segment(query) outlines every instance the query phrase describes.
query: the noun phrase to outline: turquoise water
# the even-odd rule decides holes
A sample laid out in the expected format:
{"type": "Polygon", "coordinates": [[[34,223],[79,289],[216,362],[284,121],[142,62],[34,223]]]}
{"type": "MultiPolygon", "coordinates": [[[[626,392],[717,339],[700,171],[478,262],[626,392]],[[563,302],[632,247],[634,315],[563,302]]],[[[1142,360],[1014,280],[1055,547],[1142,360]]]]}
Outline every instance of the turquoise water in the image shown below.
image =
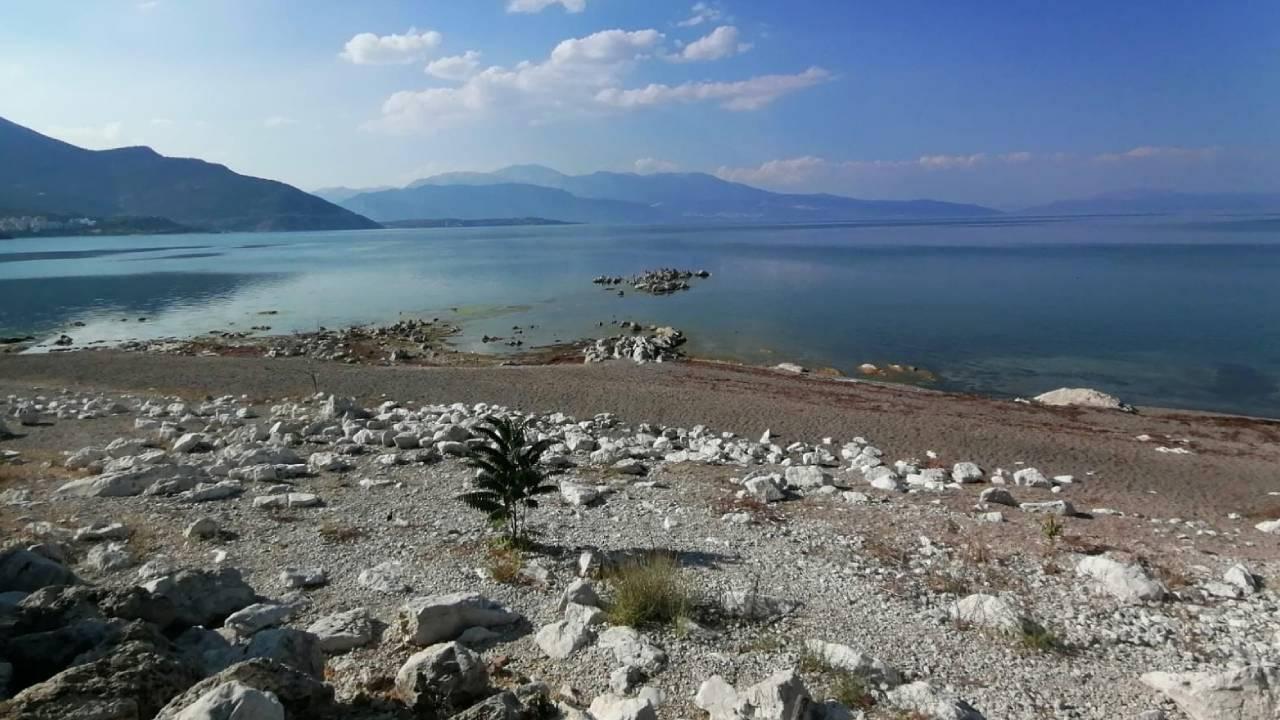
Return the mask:
{"type": "Polygon", "coordinates": [[[200,334],[269,324],[272,334],[423,316],[464,319],[461,349],[499,351],[503,346],[480,343],[482,335],[509,335],[512,325],[538,326],[524,335],[528,345],[600,335],[612,319],[675,325],[690,334],[693,353],[758,363],[795,362],[852,372],[861,362],[917,364],[940,375],[943,388],[1007,395],[1033,394],[1064,385],[1094,386],[1136,403],[1280,416],[1280,234],[1274,221],[1232,224],[1168,219],[1097,218],[788,227],[540,227],[10,240],[0,242],[0,335],[69,333],[80,344],[200,334]],[[705,268],[714,274],[689,292],[663,297],[607,292],[589,281],[598,274],[630,274],[658,266],[705,268]]]}

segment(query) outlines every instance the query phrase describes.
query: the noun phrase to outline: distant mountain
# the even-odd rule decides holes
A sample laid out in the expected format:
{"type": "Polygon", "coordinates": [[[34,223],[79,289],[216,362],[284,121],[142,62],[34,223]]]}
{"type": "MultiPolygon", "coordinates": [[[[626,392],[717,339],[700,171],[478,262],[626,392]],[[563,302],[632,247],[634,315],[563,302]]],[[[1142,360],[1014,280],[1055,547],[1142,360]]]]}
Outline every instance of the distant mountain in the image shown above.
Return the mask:
{"type": "Polygon", "coordinates": [[[476,219],[440,218],[388,221],[384,222],[384,227],[391,228],[465,228],[488,227],[543,226],[571,225],[576,223],[536,217],[505,217],[503,218],[480,218],[476,219]]]}
{"type": "Polygon", "coordinates": [[[645,205],[614,200],[580,198],[562,190],[526,184],[504,183],[491,185],[438,185],[426,184],[414,187],[361,194],[344,201],[342,205],[352,211],[385,222],[447,217],[465,220],[536,217],[549,218],[570,222],[601,223],[650,223],[664,221],[663,213],[645,205]]]}
{"type": "MultiPolygon", "coordinates": [[[[656,222],[727,221],[750,222],[812,222],[899,218],[978,217],[1001,214],[996,210],[980,206],[927,200],[893,201],[862,200],[827,194],[790,194],[776,193],[729,181],[704,173],[663,173],[647,175],[606,172],[572,176],[538,165],[523,165],[504,168],[490,173],[462,172],[437,175],[411,183],[410,188],[430,186],[488,186],[514,183],[559,189],[584,199],[620,201],[650,207],[656,222]]],[[[540,210],[539,215],[559,216],[540,210]]]]}
{"type": "Polygon", "coordinates": [[[331,203],[338,204],[357,195],[366,193],[392,189],[397,189],[393,186],[375,186],[377,187],[363,188],[333,187],[312,190],[310,193],[331,203]]]}
{"type": "Polygon", "coordinates": [[[67,144],[0,118],[0,214],[35,214],[44,213],[105,218],[124,216],[164,218],[194,228],[224,231],[363,229],[378,227],[373,221],[280,182],[239,175],[223,166],[194,159],[167,158],[144,146],[94,151],[67,144]]]}
{"type": "Polygon", "coordinates": [[[1190,193],[1156,190],[1134,190],[1130,191],[1106,193],[1086,198],[1060,201],[1023,210],[1020,214],[1053,215],[1148,214],[1248,214],[1280,212],[1280,194],[1252,193],[1190,193]]]}

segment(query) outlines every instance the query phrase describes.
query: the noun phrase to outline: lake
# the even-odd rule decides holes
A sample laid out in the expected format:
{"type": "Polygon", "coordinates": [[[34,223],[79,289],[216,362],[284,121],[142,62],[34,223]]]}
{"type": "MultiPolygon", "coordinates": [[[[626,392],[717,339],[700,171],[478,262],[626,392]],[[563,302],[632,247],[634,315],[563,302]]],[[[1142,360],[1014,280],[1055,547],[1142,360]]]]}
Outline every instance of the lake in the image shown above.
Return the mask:
{"type": "Polygon", "coordinates": [[[788,361],[852,373],[861,362],[915,364],[939,374],[939,388],[1005,395],[1032,395],[1061,386],[1091,386],[1119,395],[1128,402],[1280,417],[1280,236],[1275,219],[1258,222],[1194,221],[1166,218],[1014,218],[995,221],[849,224],[812,226],[562,227],[439,229],[303,233],[51,238],[0,241],[0,335],[72,336],[78,345],[143,338],[183,337],[270,324],[271,334],[426,316],[461,320],[466,330],[455,342],[459,349],[496,352],[506,348],[480,342],[483,335],[509,335],[512,325],[538,326],[524,335],[529,345],[602,335],[614,319],[675,326],[689,334],[692,354],[766,364],[788,361]],[[709,270],[713,276],[683,293],[660,297],[608,291],[590,282],[596,275],[627,275],[662,266],[709,270]]]}

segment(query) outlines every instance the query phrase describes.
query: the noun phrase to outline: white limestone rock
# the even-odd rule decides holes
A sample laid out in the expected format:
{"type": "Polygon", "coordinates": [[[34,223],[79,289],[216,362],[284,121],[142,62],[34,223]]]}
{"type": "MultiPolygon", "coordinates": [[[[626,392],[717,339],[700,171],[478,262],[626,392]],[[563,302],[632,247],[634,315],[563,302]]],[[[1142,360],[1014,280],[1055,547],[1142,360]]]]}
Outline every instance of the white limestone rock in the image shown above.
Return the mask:
{"type": "Polygon", "coordinates": [[[1166,596],[1167,591],[1163,584],[1150,577],[1143,568],[1135,564],[1126,564],[1101,555],[1085,557],[1080,560],[1076,568],[1077,576],[1090,580],[1097,589],[1125,603],[1139,603],[1145,601],[1160,601],[1166,596]]]}

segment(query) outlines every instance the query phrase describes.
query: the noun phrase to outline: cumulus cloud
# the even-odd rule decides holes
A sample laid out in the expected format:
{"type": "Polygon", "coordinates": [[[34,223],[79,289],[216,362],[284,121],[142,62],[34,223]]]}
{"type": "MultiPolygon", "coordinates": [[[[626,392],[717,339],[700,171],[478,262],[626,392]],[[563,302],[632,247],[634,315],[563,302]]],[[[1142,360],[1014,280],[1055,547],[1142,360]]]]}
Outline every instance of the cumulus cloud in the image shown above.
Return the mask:
{"type": "Polygon", "coordinates": [[[682,62],[712,61],[732,56],[746,51],[751,48],[751,44],[740,42],[738,29],[733,26],[720,26],[707,35],[686,45],[678,54],[670,56],[672,60],[682,62]]]}
{"type": "Polygon", "coordinates": [[[586,7],[586,0],[509,0],[506,7],[507,13],[539,13],[543,10],[553,5],[561,5],[567,13],[582,13],[586,7]]]}
{"type": "Polygon", "coordinates": [[[426,66],[425,71],[428,75],[450,81],[464,81],[475,75],[479,68],[479,60],[481,53],[474,51],[468,51],[462,55],[443,57],[431,62],[426,66]]]}
{"type": "Polygon", "coordinates": [[[723,12],[718,8],[706,2],[697,2],[692,6],[690,17],[676,24],[681,27],[695,27],[710,22],[718,20],[723,16],[723,12]]]}
{"type": "Polygon", "coordinates": [[[802,73],[791,75],[766,75],[733,82],[688,82],[677,85],[651,84],[642,88],[630,89],[606,88],[596,93],[596,100],[602,104],[617,108],[628,109],[668,104],[710,101],[718,102],[725,109],[736,111],[756,110],[765,107],[784,95],[822,83],[830,79],[830,72],[818,67],[812,67],[802,73]]]}
{"type": "Polygon", "coordinates": [[[367,32],[355,35],[345,45],[339,57],[354,64],[365,65],[406,64],[419,60],[439,45],[443,36],[438,32],[429,30],[420,32],[413,28],[404,34],[393,34],[382,36],[367,32]]]}
{"type": "Polygon", "coordinates": [[[72,144],[91,149],[105,149],[118,147],[122,146],[123,124],[117,120],[100,126],[59,126],[48,128],[46,134],[72,144]]]}
{"type": "Polygon", "coordinates": [[[670,161],[649,157],[637,159],[634,163],[634,171],[640,174],[665,173],[674,172],[680,168],[676,163],[670,161]]]}
{"type": "Polygon", "coordinates": [[[520,118],[527,123],[540,123],[575,114],[604,114],[662,104],[713,101],[730,110],[758,110],[786,94],[823,82],[831,75],[817,66],[796,75],[764,75],[733,82],[691,82],[678,85],[653,85],[636,89],[624,89],[624,78],[639,62],[665,56],[663,33],[653,29],[632,30],[611,29],[559,42],[543,61],[523,61],[513,66],[481,66],[477,52],[439,59],[427,65],[426,73],[454,85],[420,90],[405,90],[391,95],[383,104],[380,117],[366,125],[373,129],[395,132],[431,131],[498,114],[520,118]]]}
{"type": "Polygon", "coordinates": [[[395,93],[383,104],[382,117],[372,126],[397,132],[439,129],[499,107],[537,112],[561,112],[592,107],[595,91],[618,84],[625,68],[637,59],[648,56],[663,41],[663,34],[651,29],[632,31],[612,29],[560,42],[543,62],[521,62],[513,67],[492,66],[472,73],[457,86],[395,93]]]}

